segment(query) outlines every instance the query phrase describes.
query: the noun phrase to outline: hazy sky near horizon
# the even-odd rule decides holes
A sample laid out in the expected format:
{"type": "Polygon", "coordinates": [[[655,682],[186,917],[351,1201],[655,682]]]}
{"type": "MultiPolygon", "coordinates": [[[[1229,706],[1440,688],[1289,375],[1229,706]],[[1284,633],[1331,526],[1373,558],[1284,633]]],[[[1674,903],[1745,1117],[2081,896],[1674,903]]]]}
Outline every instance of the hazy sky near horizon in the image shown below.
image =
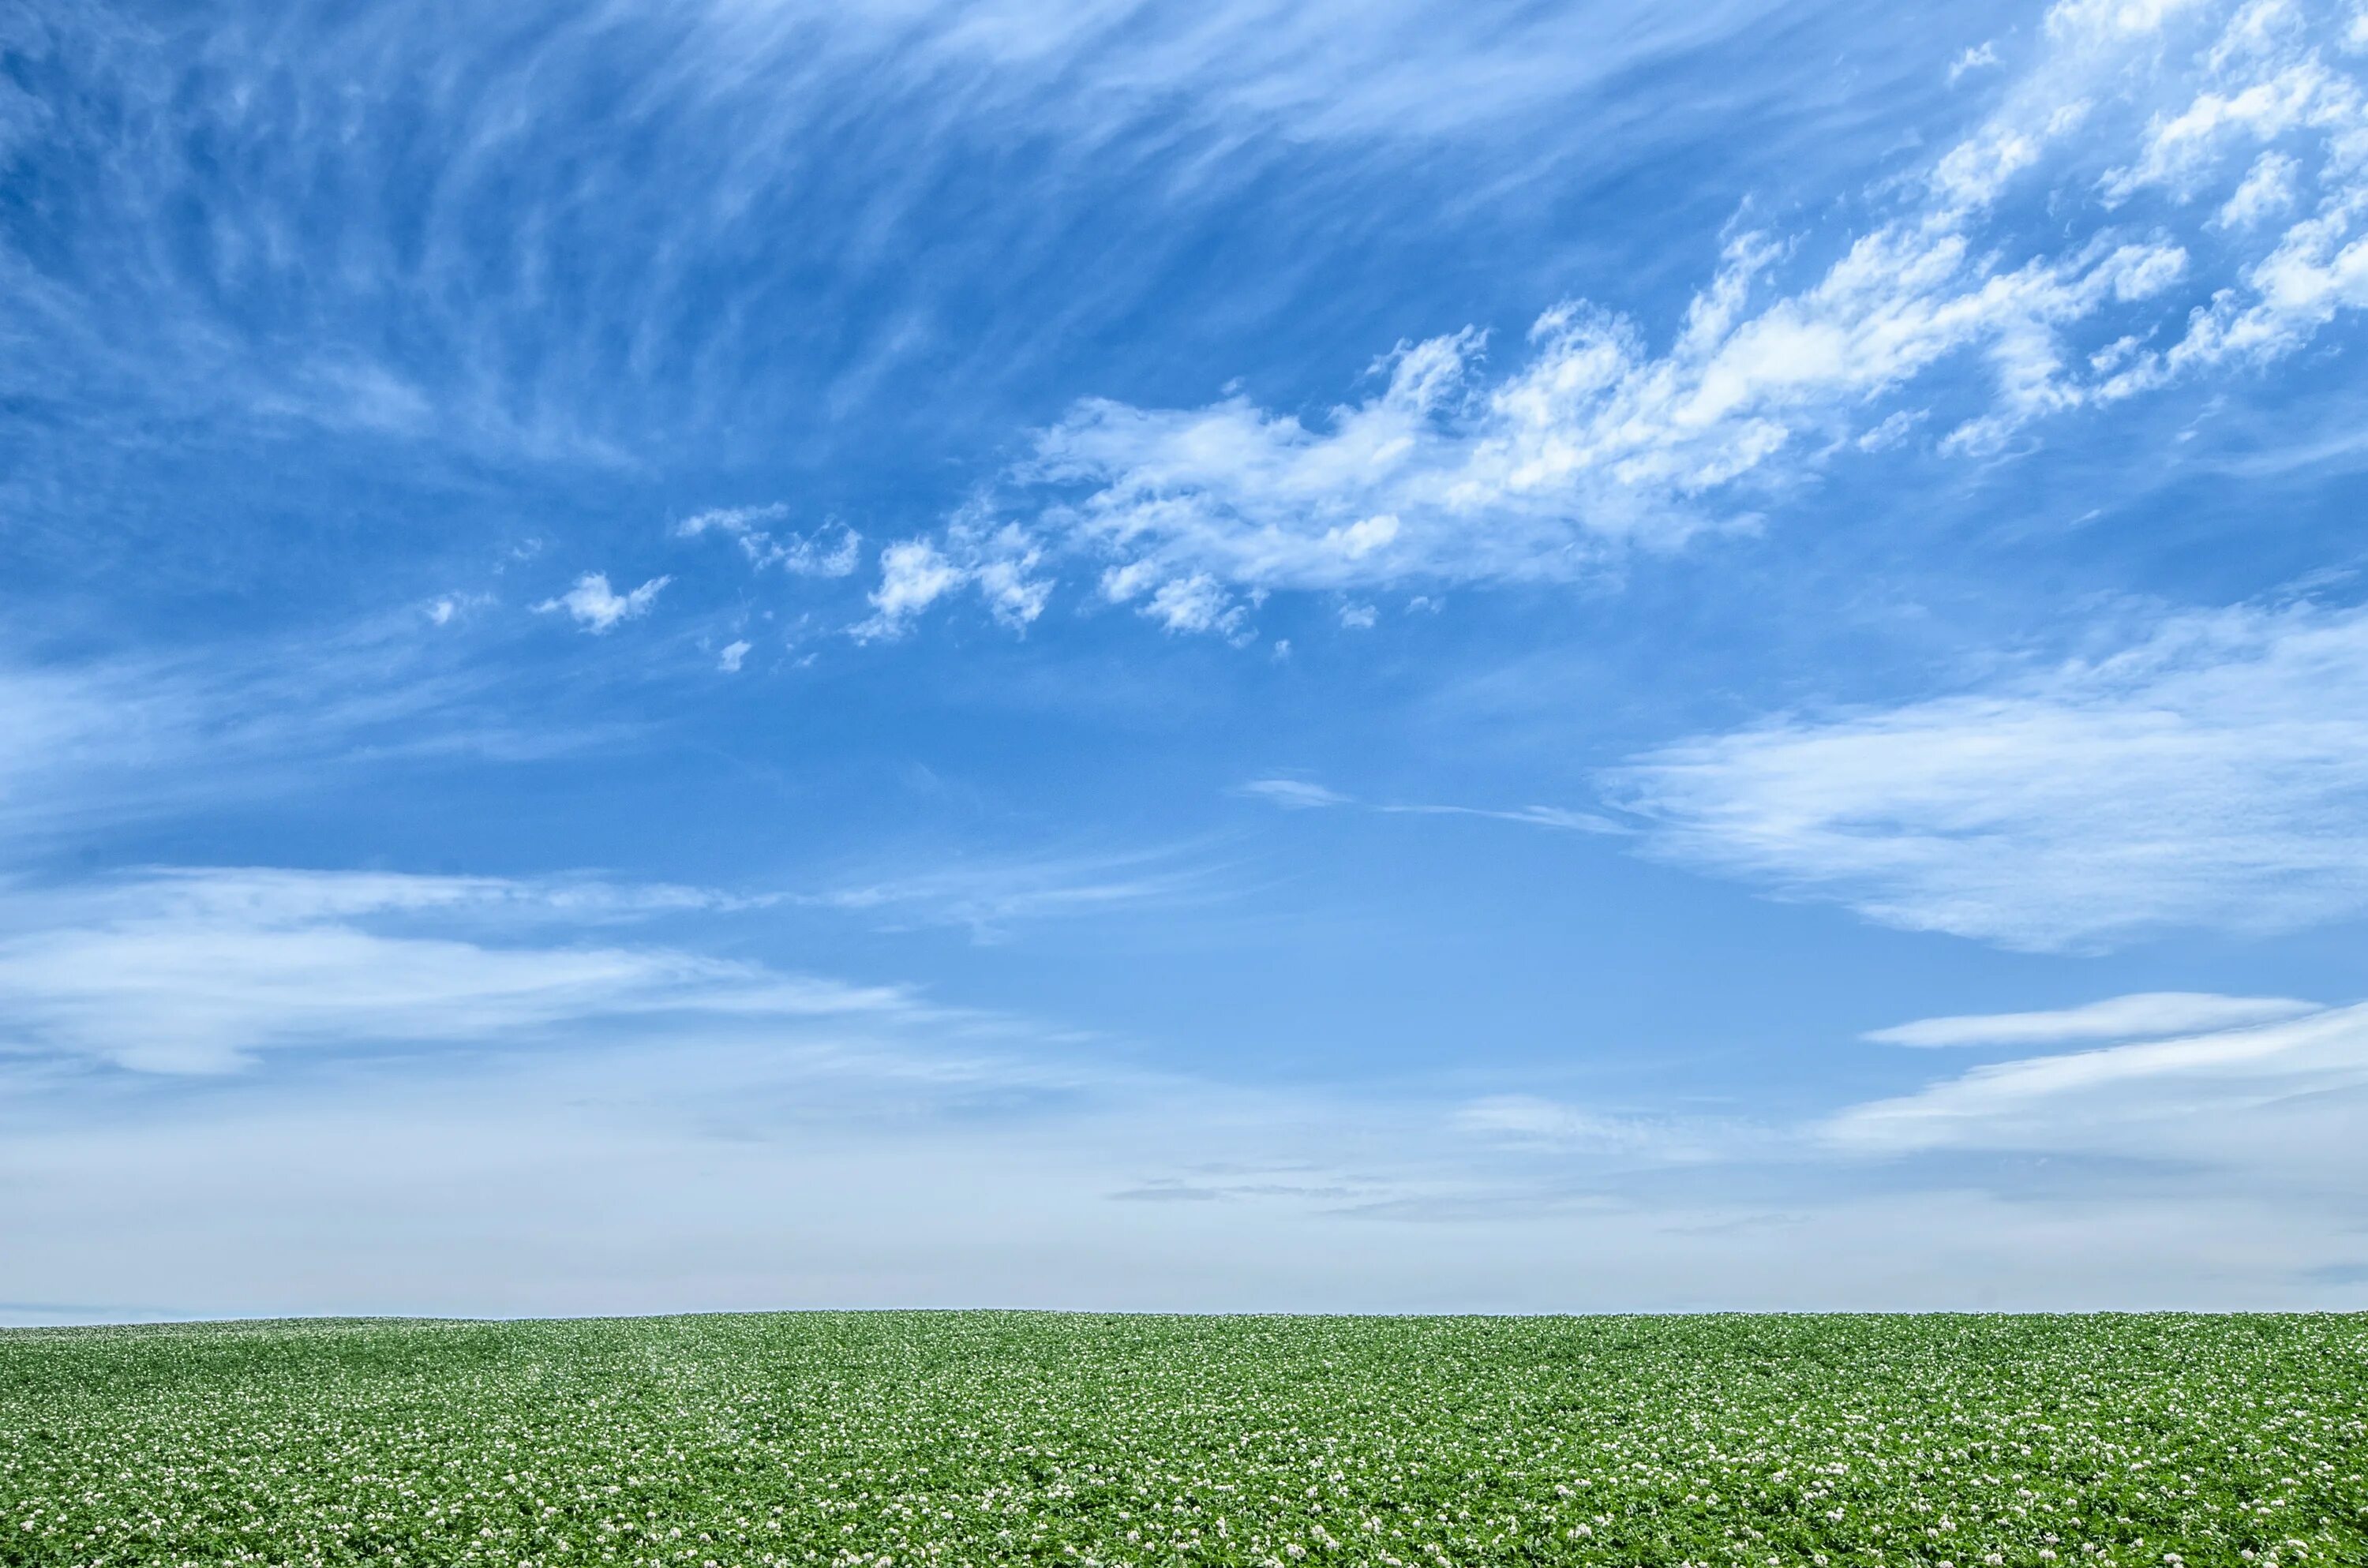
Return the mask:
{"type": "Polygon", "coordinates": [[[333,1312],[543,1313],[873,1304],[1325,1310],[2368,1307],[2368,4],[2157,0],[1960,5],[916,0],[369,7],[58,3],[0,22],[0,1323],[333,1312]]]}

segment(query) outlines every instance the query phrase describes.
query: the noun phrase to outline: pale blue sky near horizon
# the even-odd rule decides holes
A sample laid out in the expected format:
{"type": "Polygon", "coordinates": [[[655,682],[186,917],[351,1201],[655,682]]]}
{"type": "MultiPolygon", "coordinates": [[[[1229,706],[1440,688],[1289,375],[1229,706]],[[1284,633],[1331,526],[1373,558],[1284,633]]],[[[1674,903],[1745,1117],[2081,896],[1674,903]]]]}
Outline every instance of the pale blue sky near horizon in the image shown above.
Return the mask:
{"type": "Polygon", "coordinates": [[[2368,1305],[2368,8],[2322,0],[2089,0],[1964,6],[909,1],[381,9],[72,3],[0,18],[0,1323],[337,1312],[560,1313],[844,1304],[1406,1310],[2368,1305]]]}

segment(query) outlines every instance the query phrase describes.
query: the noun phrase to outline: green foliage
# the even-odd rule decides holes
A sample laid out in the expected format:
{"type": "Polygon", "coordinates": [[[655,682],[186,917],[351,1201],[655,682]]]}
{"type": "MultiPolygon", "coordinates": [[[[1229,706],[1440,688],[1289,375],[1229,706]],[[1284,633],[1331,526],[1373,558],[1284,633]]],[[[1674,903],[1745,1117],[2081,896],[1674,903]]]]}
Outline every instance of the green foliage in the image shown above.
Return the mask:
{"type": "Polygon", "coordinates": [[[920,1568],[928,1563],[1295,1564],[1931,1565],[2368,1565],[2368,1320],[2351,1317],[1735,1317],[1550,1319],[1226,1319],[970,1312],[804,1314],[508,1324],[333,1322],[0,1333],[0,1564],[778,1564],[920,1568]]]}

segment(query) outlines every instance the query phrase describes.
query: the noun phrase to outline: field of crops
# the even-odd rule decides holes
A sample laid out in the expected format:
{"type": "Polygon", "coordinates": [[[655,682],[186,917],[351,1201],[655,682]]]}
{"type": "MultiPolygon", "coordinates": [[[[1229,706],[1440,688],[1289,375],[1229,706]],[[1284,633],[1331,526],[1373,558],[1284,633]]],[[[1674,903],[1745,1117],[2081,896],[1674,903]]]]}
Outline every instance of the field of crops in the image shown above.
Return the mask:
{"type": "Polygon", "coordinates": [[[1407,1319],[1153,1318],[985,1313],[803,1314],[504,1324],[344,1322],[0,1333],[0,1564],[222,1563],[600,1564],[1258,1563],[1949,1564],[2368,1564],[2368,1320],[2348,1317],[1407,1319]]]}

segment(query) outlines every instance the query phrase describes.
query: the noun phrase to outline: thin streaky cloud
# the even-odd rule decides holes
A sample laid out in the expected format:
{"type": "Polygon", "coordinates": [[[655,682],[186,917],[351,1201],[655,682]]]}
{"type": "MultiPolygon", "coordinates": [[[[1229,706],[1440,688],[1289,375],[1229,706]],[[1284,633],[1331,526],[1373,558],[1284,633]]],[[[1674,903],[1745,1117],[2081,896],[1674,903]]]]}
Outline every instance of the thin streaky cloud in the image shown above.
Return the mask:
{"type": "Polygon", "coordinates": [[[1626,835],[1636,830],[1600,813],[1542,805],[1515,808],[1496,809],[1448,804],[1378,804],[1372,809],[1386,813],[1477,817],[1559,830],[1604,835],[1626,835]]]}
{"type": "Polygon", "coordinates": [[[413,878],[399,875],[190,870],[109,886],[103,895],[22,896],[0,906],[0,1025],[17,1051],[87,1059],[138,1072],[180,1075],[247,1070],[265,1053],[430,1042],[486,1046],[653,1015],[794,1018],[851,1014],[894,1019],[927,1012],[916,996],[894,988],[852,986],[671,948],[539,940],[516,928],[485,933],[486,917],[524,912],[538,920],[679,909],[704,902],[680,889],[536,888],[488,879],[413,878]]]}
{"type": "MultiPolygon", "coordinates": [[[[1391,167],[1453,141],[1496,146],[1630,73],[1715,45],[1772,13],[1765,0],[1669,9],[1628,0],[1582,15],[1478,13],[1429,0],[1307,6],[1238,0],[1216,6],[711,4],[684,8],[633,1],[593,13],[546,4],[424,26],[418,14],[222,9],[193,31],[88,4],[28,14],[21,52],[35,87],[85,111],[9,117],[0,147],[74,178],[87,228],[0,236],[0,325],[27,348],[0,368],[12,391],[85,417],[93,437],[120,449],[141,445],[142,415],[443,447],[472,460],[643,472],[673,444],[741,429],[746,448],[772,443],[775,423],[861,400],[873,367],[935,347],[981,256],[1019,269],[1062,258],[1068,233],[1041,230],[1039,199],[1009,202],[946,267],[913,264],[976,150],[1028,144],[1047,153],[1047,186],[1242,187],[1311,144],[1391,167]],[[810,399],[788,394],[757,369],[820,296],[852,345],[810,399]],[[195,214],[202,241],[167,243],[154,210],[166,190],[195,214]],[[584,138],[576,117],[596,101],[604,135],[584,138]],[[719,267],[717,258],[753,253],[786,265],[719,267]],[[849,139],[858,122],[896,133],[849,139]]],[[[1032,316],[960,347],[979,381],[1031,359],[1045,324],[1032,316]]],[[[1068,290],[1079,309],[1132,293],[1125,267],[1068,290]]]]}
{"type": "Polygon", "coordinates": [[[1287,778],[1270,778],[1252,780],[1240,786],[1236,793],[1264,801],[1287,810],[1318,809],[1351,805],[1358,803],[1350,797],[1316,783],[1287,778]]]}
{"type": "Polygon", "coordinates": [[[2058,1010],[1934,1017],[1871,1031],[1861,1037],[1870,1042],[1919,1048],[2021,1046],[2165,1037],[2208,1032],[2281,1020],[2321,1010],[2318,1004],[2289,998],[2232,996],[2196,993],[2167,992],[2135,994],[2058,1010]]]}
{"type": "Polygon", "coordinates": [[[1849,1108],[1826,1120],[1819,1134],[1834,1148],[1853,1153],[1892,1155],[1945,1150],[1988,1150],[2203,1161],[2212,1166],[2354,1181],[2368,1173],[2355,1127],[2359,1105],[2368,1095],[2368,1006],[2318,1009],[2289,1019],[2201,1035],[2043,1056],[1978,1067],[1908,1095],[1849,1108]]]}
{"type": "Polygon", "coordinates": [[[1566,831],[1614,835],[1632,833],[1634,829],[1599,813],[1544,805],[1508,808],[1490,808],[1448,803],[1367,801],[1308,780],[1280,777],[1252,780],[1238,787],[1234,793],[1262,801],[1287,811],[1352,808],[1382,814],[1475,817],[1566,831]]]}
{"type": "Polygon", "coordinates": [[[1068,919],[1104,919],[1130,913],[1145,915],[1221,902],[1234,894],[1226,866],[1210,860],[1198,846],[1167,846],[1117,853],[959,858],[952,862],[849,880],[823,891],[787,894],[789,903],[843,912],[890,930],[943,926],[963,929],[983,944],[1007,940],[1020,926],[1068,919]]]}
{"type": "Polygon", "coordinates": [[[1945,932],[2030,950],[2093,951],[2178,928],[2280,932],[2368,908],[2368,608],[2304,605],[2169,614],[2116,651],[2015,673],[1985,688],[1891,707],[1783,717],[1665,746],[1606,775],[1607,795],[1646,824],[1649,854],[1768,886],[1784,897],[1839,902],[1885,926],[1945,932]]]}
{"type": "Polygon", "coordinates": [[[0,863],[139,822],[324,788],[324,782],[409,760],[534,761],[619,742],[640,723],[619,716],[521,719],[504,699],[505,671],[456,660],[419,636],[416,617],[401,613],[322,631],[161,654],[131,653],[66,660],[23,647],[0,650],[0,863]]]}

